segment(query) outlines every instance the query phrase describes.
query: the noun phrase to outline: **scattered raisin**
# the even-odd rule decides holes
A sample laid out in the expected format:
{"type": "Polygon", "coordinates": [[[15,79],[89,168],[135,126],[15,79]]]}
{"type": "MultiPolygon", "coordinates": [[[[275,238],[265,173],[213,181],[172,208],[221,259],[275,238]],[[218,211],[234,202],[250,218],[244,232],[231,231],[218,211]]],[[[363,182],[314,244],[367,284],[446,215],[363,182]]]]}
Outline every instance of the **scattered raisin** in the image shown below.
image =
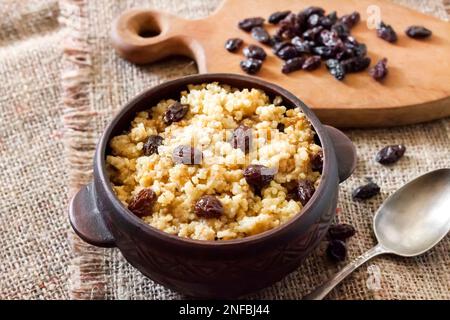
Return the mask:
{"type": "Polygon", "coordinates": [[[292,12],[289,10],[285,10],[287,11],[278,11],[271,14],[268,19],[268,22],[272,24],[277,24],[292,12]]]}
{"type": "Polygon", "coordinates": [[[333,226],[332,224],[328,230],[328,238],[331,240],[339,240],[344,241],[349,238],[353,236],[356,232],[355,228],[351,225],[347,224],[334,224],[333,226]]]}
{"type": "Polygon", "coordinates": [[[241,61],[240,65],[242,70],[249,74],[254,74],[258,73],[261,68],[262,64],[262,61],[257,59],[250,59],[252,58],[241,61]]]}
{"type": "Polygon", "coordinates": [[[312,171],[317,171],[321,173],[322,173],[323,165],[323,152],[322,150],[311,156],[311,163],[312,171]]]}
{"type": "Polygon", "coordinates": [[[248,32],[252,30],[253,28],[258,26],[262,26],[265,20],[264,18],[260,17],[254,17],[250,18],[247,18],[242,20],[238,23],[238,27],[243,30],[248,32]]]}
{"type": "Polygon", "coordinates": [[[411,26],[407,28],[405,32],[409,37],[417,39],[422,39],[430,37],[432,34],[431,30],[428,29],[422,26],[411,26]]]}
{"type": "Polygon", "coordinates": [[[377,28],[377,36],[391,43],[393,43],[397,41],[397,37],[396,33],[392,27],[393,26],[387,25],[383,22],[380,22],[379,26],[377,28]]]}
{"type": "Polygon", "coordinates": [[[351,73],[363,71],[369,67],[371,60],[369,57],[355,57],[342,61],[341,63],[346,73],[351,73]]]}
{"type": "Polygon", "coordinates": [[[363,200],[371,198],[376,195],[380,193],[380,188],[377,184],[373,182],[369,182],[368,184],[358,187],[354,190],[353,189],[352,196],[353,200],[363,200]]]}
{"type": "Polygon", "coordinates": [[[152,209],[157,197],[154,191],[150,188],[143,189],[133,198],[127,208],[137,216],[140,217],[146,216],[151,214],[152,209]]]}
{"type": "Polygon", "coordinates": [[[143,146],[144,155],[147,156],[149,156],[155,153],[158,154],[158,148],[161,144],[162,146],[163,138],[160,136],[156,135],[152,135],[150,136],[149,136],[146,142],[143,146]]]}
{"type": "Polygon", "coordinates": [[[250,127],[243,125],[239,125],[233,132],[230,142],[234,149],[239,148],[246,154],[250,152],[252,148],[252,141],[253,137],[252,135],[252,131],[250,127]]]}
{"type": "Polygon", "coordinates": [[[259,191],[270,183],[273,179],[275,175],[275,170],[267,167],[263,165],[259,165],[249,165],[243,172],[244,177],[246,181],[254,190],[259,191]]]}
{"type": "Polygon", "coordinates": [[[282,68],[282,73],[286,74],[302,69],[302,67],[305,61],[305,58],[301,57],[296,57],[286,61],[282,68]]]}
{"type": "Polygon", "coordinates": [[[341,262],[345,260],[347,254],[347,250],[346,246],[344,242],[340,240],[331,240],[328,245],[326,252],[329,258],[333,261],[337,262],[341,262]]]}
{"type": "Polygon", "coordinates": [[[391,145],[385,147],[378,152],[375,159],[378,162],[385,165],[388,164],[392,164],[398,161],[404,154],[406,150],[405,146],[403,145],[391,145]]]}
{"type": "Polygon", "coordinates": [[[250,45],[246,47],[245,47],[243,51],[244,56],[249,59],[255,59],[263,61],[266,57],[266,53],[262,47],[255,45],[250,45]]]}
{"type": "Polygon", "coordinates": [[[321,58],[318,56],[309,56],[305,61],[302,67],[303,70],[311,71],[316,69],[320,67],[321,62],[321,58]]]}
{"type": "Polygon", "coordinates": [[[193,147],[185,145],[183,145],[176,147],[173,151],[173,159],[174,163],[179,164],[193,165],[194,164],[200,164],[202,160],[203,156],[203,155],[201,151],[193,147]]]}
{"type": "Polygon", "coordinates": [[[267,44],[270,42],[271,38],[268,32],[262,27],[255,27],[251,30],[251,34],[253,38],[259,42],[266,44],[267,44]]]}
{"type": "Polygon", "coordinates": [[[227,50],[230,52],[235,52],[242,46],[243,42],[243,40],[239,38],[231,38],[226,41],[225,46],[226,50],[227,50]]]}
{"type": "Polygon", "coordinates": [[[308,180],[301,179],[298,181],[297,188],[297,196],[300,202],[304,207],[313,195],[315,191],[315,190],[314,186],[312,182],[308,180]]]}
{"type": "Polygon", "coordinates": [[[219,199],[218,200],[215,196],[209,195],[205,195],[200,198],[196,203],[194,207],[194,210],[197,216],[203,218],[217,218],[221,216],[223,214],[224,210],[222,204],[219,199]]]}
{"type": "Polygon", "coordinates": [[[388,73],[387,62],[387,58],[383,58],[383,59],[376,63],[374,67],[369,70],[369,73],[373,79],[377,81],[381,81],[386,77],[388,73]]]}
{"type": "Polygon", "coordinates": [[[189,109],[189,105],[187,104],[181,104],[180,102],[176,102],[169,106],[168,108],[164,114],[163,119],[165,123],[169,125],[174,122],[178,122],[182,120],[187,113],[189,109]]]}

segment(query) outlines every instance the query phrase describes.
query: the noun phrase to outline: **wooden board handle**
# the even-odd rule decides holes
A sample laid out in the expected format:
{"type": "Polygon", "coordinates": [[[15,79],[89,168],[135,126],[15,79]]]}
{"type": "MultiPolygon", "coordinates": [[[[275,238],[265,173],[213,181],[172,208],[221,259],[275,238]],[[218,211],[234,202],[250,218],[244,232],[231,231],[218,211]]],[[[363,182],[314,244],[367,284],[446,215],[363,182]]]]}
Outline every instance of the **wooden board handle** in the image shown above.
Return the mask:
{"type": "MultiPolygon", "coordinates": [[[[139,9],[133,9],[124,12],[114,21],[111,32],[112,44],[117,51],[124,59],[137,64],[151,63],[164,58],[168,56],[179,55],[190,57],[196,61],[201,61],[204,56],[204,51],[201,45],[186,32],[185,27],[189,21],[168,13],[153,10],[139,9]]],[[[201,73],[204,66],[199,65],[201,73]]]]}

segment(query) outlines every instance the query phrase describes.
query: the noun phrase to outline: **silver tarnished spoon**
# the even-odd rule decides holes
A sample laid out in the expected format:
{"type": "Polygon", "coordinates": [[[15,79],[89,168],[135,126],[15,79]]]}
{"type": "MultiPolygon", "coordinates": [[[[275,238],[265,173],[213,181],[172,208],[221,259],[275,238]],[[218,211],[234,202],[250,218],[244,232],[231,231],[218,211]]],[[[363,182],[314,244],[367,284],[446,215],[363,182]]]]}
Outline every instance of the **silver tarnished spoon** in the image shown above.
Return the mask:
{"type": "Polygon", "coordinates": [[[377,245],[356,259],[341,270],[337,274],[302,299],[308,300],[319,300],[324,298],[333,288],[358,267],[370,259],[378,255],[387,253],[407,257],[413,257],[424,253],[433,247],[446,236],[450,229],[450,168],[434,170],[411,181],[399,189],[385,201],[375,214],[373,222],[374,232],[378,241],[377,245]]]}

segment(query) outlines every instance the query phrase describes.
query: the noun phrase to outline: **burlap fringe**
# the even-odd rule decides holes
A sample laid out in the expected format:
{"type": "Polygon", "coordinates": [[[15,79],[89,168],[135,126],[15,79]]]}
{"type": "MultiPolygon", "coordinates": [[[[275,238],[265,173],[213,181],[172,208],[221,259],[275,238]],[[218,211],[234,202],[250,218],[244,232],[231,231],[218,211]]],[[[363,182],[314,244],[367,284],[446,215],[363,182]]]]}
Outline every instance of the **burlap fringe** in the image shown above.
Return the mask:
{"type": "MultiPolygon", "coordinates": [[[[62,120],[64,128],[64,136],[69,182],[69,194],[70,198],[83,184],[88,183],[91,178],[92,166],[92,160],[95,149],[95,144],[92,139],[93,135],[93,129],[90,123],[92,118],[96,114],[90,108],[88,89],[91,77],[91,60],[89,44],[87,38],[88,19],[86,13],[87,0],[60,0],[60,22],[65,26],[66,36],[63,45],[62,98],[64,113],[62,120]]],[[[89,246],[70,230],[68,236],[72,248],[73,258],[68,271],[69,275],[69,294],[72,299],[105,299],[106,282],[104,275],[104,250],[89,246]]]]}

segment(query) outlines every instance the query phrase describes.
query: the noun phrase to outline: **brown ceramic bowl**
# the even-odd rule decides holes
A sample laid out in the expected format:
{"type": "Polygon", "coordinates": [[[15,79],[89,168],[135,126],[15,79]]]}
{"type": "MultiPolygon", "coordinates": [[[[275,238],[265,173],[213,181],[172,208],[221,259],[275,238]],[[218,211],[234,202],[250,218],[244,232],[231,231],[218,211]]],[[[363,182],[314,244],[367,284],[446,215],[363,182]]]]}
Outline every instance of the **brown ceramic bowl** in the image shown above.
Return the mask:
{"type": "Polygon", "coordinates": [[[103,247],[117,247],[128,261],[145,275],[162,285],[190,296],[209,298],[236,297],[268,286],[278,281],[298,267],[301,263],[317,246],[325,234],[336,210],[339,183],[347,178],[354,169],[356,161],[355,148],[349,139],[339,130],[322,124],[310,109],[305,106],[299,99],[287,91],[275,85],[254,77],[231,74],[203,74],[190,76],[167,82],[147,90],[128,103],[115,117],[104,132],[97,146],[94,165],[94,181],[81,189],[70,202],[69,213],[70,223],[77,234],[88,243],[103,247]],[[171,235],[150,226],[134,215],[118,200],[114,193],[106,171],[105,161],[110,138],[128,129],[131,121],[137,112],[156,104],[159,100],[171,97],[178,98],[180,91],[185,90],[188,84],[197,84],[216,81],[239,88],[260,88],[272,98],[277,95],[282,97],[287,107],[300,107],[309,119],[317,134],[324,153],[324,161],[322,178],[319,186],[311,199],[299,214],[281,226],[259,234],[241,239],[225,241],[212,241],[192,240],[171,235]]]}

